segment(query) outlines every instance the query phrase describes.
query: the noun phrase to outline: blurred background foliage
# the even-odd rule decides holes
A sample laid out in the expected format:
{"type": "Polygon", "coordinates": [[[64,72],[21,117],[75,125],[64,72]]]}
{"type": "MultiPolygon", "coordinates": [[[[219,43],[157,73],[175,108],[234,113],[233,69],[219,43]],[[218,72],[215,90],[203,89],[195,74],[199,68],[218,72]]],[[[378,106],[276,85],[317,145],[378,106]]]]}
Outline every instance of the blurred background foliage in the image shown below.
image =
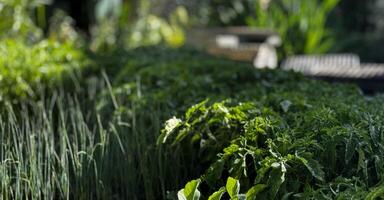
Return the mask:
{"type": "Polygon", "coordinates": [[[173,47],[178,47],[184,44],[185,39],[184,28],[188,23],[188,14],[185,8],[180,6],[174,8],[165,16],[156,15],[153,9],[153,3],[149,0],[137,1],[107,0],[99,0],[95,7],[95,25],[92,31],[92,40],[91,49],[107,48],[116,44],[131,48],[142,46],[159,44],[163,42],[173,47]]]}
{"type": "Polygon", "coordinates": [[[89,48],[94,51],[103,51],[117,47],[132,48],[163,43],[173,47],[178,47],[183,45],[186,39],[186,30],[190,27],[247,26],[273,29],[279,32],[283,40],[283,44],[279,51],[280,58],[296,54],[308,54],[334,52],[350,52],[359,54],[363,61],[384,62],[383,53],[378,46],[384,43],[383,35],[384,27],[384,2],[379,0],[264,0],[149,0],[85,0],[81,1],[73,0],[0,0],[0,37],[21,38],[29,42],[36,42],[44,36],[61,40],[69,40],[89,44],[89,48]]]}
{"type": "Polygon", "coordinates": [[[256,4],[255,8],[256,17],[251,17],[247,18],[247,23],[252,26],[259,27],[267,27],[278,31],[284,43],[281,52],[283,57],[296,54],[305,54],[324,53],[328,51],[334,43],[331,31],[326,26],[326,21],[329,14],[339,1],[340,0],[308,0],[304,1],[290,0],[277,0],[273,1],[263,0],[256,4]]]}
{"type": "MultiPolygon", "coordinates": [[[[35,25],[35,22],[39,23],[41,15],[44,15],[44,4],[51,3],[48,1],[26,0],[0,0],[0,37],[2,38],[11,37],[21,39],[29,38],[27,39],[32,40],[36,40],[40,38],[42,33],[35,25]],[[33,18],[30,17],[33,15],[37,16],[33,18]]],[[[40,25],[44,28],[44,23],[40,25]]]]}

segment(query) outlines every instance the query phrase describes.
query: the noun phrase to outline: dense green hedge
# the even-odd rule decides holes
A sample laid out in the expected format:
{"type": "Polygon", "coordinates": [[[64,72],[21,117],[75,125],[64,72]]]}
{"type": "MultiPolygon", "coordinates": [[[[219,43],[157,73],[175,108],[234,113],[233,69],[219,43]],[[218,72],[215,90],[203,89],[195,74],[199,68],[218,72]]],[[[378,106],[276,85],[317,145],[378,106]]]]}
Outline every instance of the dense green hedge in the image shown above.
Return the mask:
{"type": "MultiPolygon", "coordinates": [[[[239,181],[241,194],[250,191],[263,199],[286,198],[311,199],[360,199],[370,195],[382,197],[383,165],[383,123],[383,97],[365,97],[355,86],[329,83],[308,79],[297,73],[278,70],[257,70],[250,65],[212,57],[192,49],[172,49],[160,47],[149,47],[126,51],[121,49],[100,54],[85,54],[73,47],[52,54],[50,50],[31,51],[9,47],[5,51],[16,51],[14,59],[20,60],[27,55],[36,59],[26,60],[32,68],[18,67],[21,77],[28,77],[28,70],[40,70],[41,62],[59,66],[52,76],[36,71],[36,77],[51,77],[53,82],[68,68],[87,69],[76,83],[78,90],[64,87],[64,91],[53,89],[48,90],[52,95],[38,96],[24,106],[14,107],[8,104],[6,111],[0,114],[1,157],[0,177],[4,177],[0,192],[5,200],[18,197],[92,199],[97,198],[133,199],[175,199],[177,191],[189,181],[195,179],[184,189],[184,193],[193,192],[197,194],[197,182],[201,182],[199,189],[204,199],[217,190],[231,196],[237,194],[227,191],[239,181]],[[75,59],[68,61],[65,51],[75,59]],[[227,189],[218,190],[225,185],[228,178],[227,189]]],[[[44,87],[51,81],[37,81],[33,78],[23,78],[32,87],[44,87]]],[[[18,87],[17,76],[10,76],[10,84],[18,87]]],[[[6,61],[14,66],[25,66],[10,59],[6,61]]],[[[0,68],[8,69],[5,63],[0,68]]]]}

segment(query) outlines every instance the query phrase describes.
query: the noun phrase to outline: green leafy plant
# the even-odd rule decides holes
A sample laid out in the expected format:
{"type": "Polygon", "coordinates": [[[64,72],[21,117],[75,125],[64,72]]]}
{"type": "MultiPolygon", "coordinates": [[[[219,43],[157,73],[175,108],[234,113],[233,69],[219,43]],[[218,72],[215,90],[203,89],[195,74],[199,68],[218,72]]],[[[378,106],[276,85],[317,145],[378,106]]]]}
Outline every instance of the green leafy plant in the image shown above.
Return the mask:
{"type": "MultiPolygon", "coordinates": [[[[239,181],[248,195],[254,194],[263,199],[269,199],[294,197],[298,198],[335,199],[348,196],[371,199],[373,195],[378,198],[382,193],[380,186],[382,182],[383,167],[383,155],[382,134],[376,131],[382,129],[379,121],[374,122],[371,116],[379,116],[383,114],[375,112],[373,107],[364,104],[360,104],[364,110],[354,112],[353,116],[347,113],[347,108],[342,99],[338,100],[333,98],[328,104],[325,99],[319,101],[313,100],[310,107],[293,110],[288,109],[280,102],[280,111],[275,111],[270,107],[265,107],[258,103],[241,103],[233,105],[230,101],[219,102],[206,107],[207,101],[192,107],[186,112],[184,120],[177,120],[177,125],[164,130],[161,136],[163,142],[172,141],[172,145],[190,154],[196,154],[192,161],[196,165],[205,166],[205,171],[201,176],[201,180],[205,182],[209,187],[208,191],[213,192],[220,188],[223,180],[229,176],[226,186],[227,191],[231,199],[237,199],[239,192],[238,182],[231,177],[236,177],[239,181]],[[330,108],[336,102],[339,107],[330,108]],[[332,188],[339,184],[337,192],[332,188]],[[372,166],[367,165],[372,162],[372,166]]],[[[221,196],[219,191],[215,196],[221,196]]]]}
{"type": "Polygon", "coordinates": [[[39,91],[41,91],[48,87],[52,88],[60,85],[60,82],[74,77],[79,73],[81,69],[84,69],[87,63],[84,53],[80,50],[76,49],[75,45],[69,42],[67,43],[60,43],[48,40],[44,40],[34,45],[27,45],[22,41],[11,39],[1,40],[0,49],[0,99],[9,98],[19,99],[35,97],[39,91]]]}
{"type": "Polygon", "coordinates": [[[41,38],[42,32],[36,24],[39,24],[43,29],[46,24],[45,17],[45,5],[50,3],[50,0],[0,0],[0,37],[1,39],[10,37],[14,38],[18,38],[20,40],[35,41],[41,38]],[[37,18],[32,17],[33,13],[37,13],[37,18]]]}
{"type": "MultiPolygon", "coordinates": [[[[222,187],[217,191],[211,194],[208,198],[208,200],[218,200],[222,199],[223,195],[227,193],[230,199],[233,200],[252,200],[256,199],[258,193],[262,191],[265,187],[264,185],[257,185],[249,189],[246,193],[247,194],[240,194],[240,185],[239,180],[235,179],[231,177],[228,177],[225,187],[222,187]]],[[[200,179],[196,179],[198,180],[193,180],[186,185],[185,188],[179,191],[178,198],[180,200],[199,200],[200,198],[200,192],[198,189],[198,187],[201,181],[200,179]],[[191,194],[188,196],[184,193],[191,194]],[[189,192],[184,192],[187,191],[189,192]],[[193,194],[195,195],[190,195],[193,194]]]]}
{"type": "Polygon", "coordinates": [[[189,21],[188,17],[188,13],[185,7],[179,6],[165,17],[158,16],[151,11],[152,2],[147,0],[137,1],[114,1],[100,0],[96,7],[97,25],[94,29],[93,40],[91,44],[91,49],[96,50],[100,50],[113,49],[113,45],[119,45],[128,48],[134,48],[142,46],[146,46],[164,44],[174,47],[179,47],[183,45],[185,41],[185,36],[184,29],[187,25],[189,21]],[[133,14],[126,14],[128,13],[135,13],[133,14]]]}
{"type": "Polygon", "coordinates": [[[198,189],[197,189],[200,183],[200,181],[198,178],[197,180],[193,180],[187,183],[184,189],[180,190],[178,193],[178,198],[181,200],[199,200],[200,198],[200,193],[198,189]]]}
{"type": "Polygon", "coordinates": [[[249,17],[247,23],[251,26],[270,28],[277,30],[282,38],[283,43],[279,55],[283,57],[295,54],[305,54],[324,53],[330,50],[334,42],[331,36],[332,32],[326,27],[327,18],[334,7],[338,4],[339,0],[287,0],[273,0],[271,1],[259,1],[255,5],[255,17],[249,17]]]}

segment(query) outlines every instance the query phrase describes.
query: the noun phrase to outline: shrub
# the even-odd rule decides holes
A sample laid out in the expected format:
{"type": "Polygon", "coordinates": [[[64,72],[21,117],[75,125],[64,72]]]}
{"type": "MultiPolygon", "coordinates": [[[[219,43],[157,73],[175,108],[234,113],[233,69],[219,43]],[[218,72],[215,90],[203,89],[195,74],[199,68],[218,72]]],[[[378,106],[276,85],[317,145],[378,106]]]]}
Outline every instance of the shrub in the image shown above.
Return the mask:
{"type": "Polygon", "coordinates": [[[46,88],[52,88],[59,85],[66,78],[73,76],[81,69],[85,67],[86,63],[86,59],[84,53],[80,51],[71,43],[58,43],[54,41],[44,40],[33,45],[28,45],[21,41],[10,39],[1,41],[0,49],[0,99],[4,98],[13,99],[23,99],[35,97],[36,93],[46,88]]]}
{"type": "MultiPolygon", "coordinates": [[[[299,93],[294,88],[289,92],[267,95],[267,99],[261,99],[255,96],[253,101],[241,102],[238,98],[219,102],[209,103],[205,101],[188,109],[182,119],[172,118],[167,121],[158,142],[167,144],[171,150],[176,149],[181,150],[180,157],[187,158],[184,164],[192,170],[200,171],[202,196],[206,198],[216,191],[221,191],[228,177],[235,177],[241,186],[240,192],[252,192],[252,199],[282,199],[287,198],[310,199],[356,199],[383,197],[382,186],[384,179],[384,158],[383,112],[377,109],[377,101],[382,102],[380,98],[367,101],[358,93],[340,96],[325,92],[329,86],[324,86],[316,89],[318,93],[314,96],[299,93]]],[[[232,197],[227,188],[228,194],[232,197]]]]}

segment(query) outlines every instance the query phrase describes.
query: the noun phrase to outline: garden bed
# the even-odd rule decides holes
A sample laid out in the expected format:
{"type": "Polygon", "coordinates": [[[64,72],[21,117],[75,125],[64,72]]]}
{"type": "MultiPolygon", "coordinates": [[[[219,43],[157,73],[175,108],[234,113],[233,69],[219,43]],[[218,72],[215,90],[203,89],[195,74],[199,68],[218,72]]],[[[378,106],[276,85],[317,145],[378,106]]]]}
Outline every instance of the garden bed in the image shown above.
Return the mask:
{"type": "MultiPolygon", "coordinates": [[[[258,70],[251,65],[212,57],[192,49],[172,49],[161,47],[149,47],[126,51],[120,48],[100,55],[87,53],[73,47],[69,51],[81,56],[47,62],[47,67],[63,66],[82,71],[75,76],[59,71],[60,77],[42,73],[38,82],[28,77],[28,90],[37,95],[29,96],[22,92],[3,92],[0,122],[0,160],[1,193],[3,199],[48,199],[57,198],[68,199],[177,199],[177,193],[187,199],[196,199],[198,193],[204,200],[216,191],[226,199],[246,196],[264,199],[373,199],[383,197],[384,155],[384,112],[379,108],[383,107],[384,99],[380,96],[366,98],[356,86],[341,84],[333,84],[306,78],[301,74],[279,70],[258,70]],[[55,87],[44,87],[56,83],[55,87]]],[[[47,47],[21,46],[16,53],[19,57],[25,57],[24,68],[20,67],[22,78],[27,71],[40,71],[35,66],[38,57],[29,54],[31,48],[37,48],[44,52],[47,47]]],[[[11,86],[18,86],[17,77],[3,75],[3,80],[11,86]]],[[[13,65],[3,54],[0,69],[13,65]]]]}

